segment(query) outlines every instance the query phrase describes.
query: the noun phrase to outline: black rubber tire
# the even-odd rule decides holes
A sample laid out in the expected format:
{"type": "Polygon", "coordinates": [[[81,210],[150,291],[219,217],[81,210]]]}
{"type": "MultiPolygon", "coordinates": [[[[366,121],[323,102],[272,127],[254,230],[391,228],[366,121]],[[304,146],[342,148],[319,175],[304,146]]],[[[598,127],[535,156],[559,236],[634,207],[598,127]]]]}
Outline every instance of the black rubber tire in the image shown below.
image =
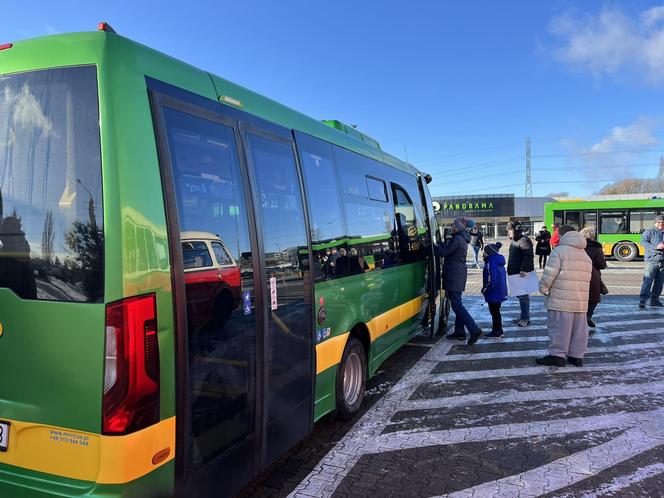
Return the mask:
{"type": "Polygon", "coordinates": [[[345,347],[341,361],[338,367],[336,379],[336,394],[337,418],[346,421],[351,419],[356,415],[360,408],[365,395],[367,375],[367,365],[365,349],[361,341],[355,338],[350,338],[345,347]],[[351,401],[344,399],[344,377],[351,365],[356,366],[359,359],[361,377],[360,384],[360,391],[355,400],[351,401]]]}
{"type": "Polygon", "coordinates": [[[223,325],[230,319],[231,315],[235,308],[236,304],[232,294],[226,290],[222,290],[217,296],[214,304],[212,320],[218,325],[223,325]]]}
{"type": "Polygon", "coordinates": [[[613,255],[617,261],[626,262],[634,261],[638,255],[638,249],[636,245],[630,242],[619,242],[614,246],[613,251],[613,255]]]}

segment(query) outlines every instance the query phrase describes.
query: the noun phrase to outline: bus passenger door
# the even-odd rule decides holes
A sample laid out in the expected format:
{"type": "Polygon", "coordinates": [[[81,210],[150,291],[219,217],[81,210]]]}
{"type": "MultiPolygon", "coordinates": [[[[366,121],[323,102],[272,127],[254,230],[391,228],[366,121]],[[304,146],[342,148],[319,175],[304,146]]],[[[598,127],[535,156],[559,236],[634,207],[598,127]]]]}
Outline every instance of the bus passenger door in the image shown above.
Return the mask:
{"type": "Polygon", "coordinates": [[[215,112],[157,94],[152,94],[159,143],[159,152],[166,203],[176,313],[177,349],[177,416],[176,471],[182,496],[230,496],[256,475],[260,466],[257,449],[260,443],[258,418],[260,391],[257,374],[260,369],[259,341],[261,320],[256,310],[261,300],[256,295],[259,288],[254,279],[258,267],[256,257],[256,238],[249,222],[253,217],[247,193],[248,181],[243,172],[238,131],[234,122],[215,112]]]}
{"type": "MultiPolygon", "coordinates": [[[[418,186],[420,193],[420,201],[423,207],[423,213],[425,218],[426,230],[425,236],[428,241],[428,245],[425,249],[427,253],[427,291],[429,296],[427,317],[429,318],[429,331],[432,338],[435,332],[436,298],[441,288],[441,277],[440,273],[441,269],[437,267],[434,251],[435,235],[437,232],[437,222],[433,207],[433,202],[425,183],[425,178],[422,174],[418,173],[418,186]]],[[[430,182],[431,177],[427,175],[430,182]]]]}
{"type": "Polygon", "coordinates": [[[309,265],[310,254],[301,178],[290,133],[280,129],[268,132],[241,126],[252,185],[261,264],[261,280],[265,305],[262,311],[264,318],[262,357],[262,419],[263,437],[262,466],[268,465],[289,449],[311,430],[313,423],[313,382],[315,373],[313,349],[312,303],[313,289],[309,265]]]}

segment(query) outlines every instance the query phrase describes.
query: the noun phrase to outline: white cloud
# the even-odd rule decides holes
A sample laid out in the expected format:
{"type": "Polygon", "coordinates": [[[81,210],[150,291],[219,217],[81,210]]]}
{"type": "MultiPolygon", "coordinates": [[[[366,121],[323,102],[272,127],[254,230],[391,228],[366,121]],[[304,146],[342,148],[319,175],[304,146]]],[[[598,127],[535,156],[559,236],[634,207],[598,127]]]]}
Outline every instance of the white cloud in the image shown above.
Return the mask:
{"type": "MultiPolygon", "coordinates": [[[[643,176],[643,168],[653,161],[653,149],[662,143],[656,136],[657,121],[651,118],[641,117],[635,123],[623,126],[616,126],[611,129],[608,134],[590,146],[584,146],[573,140],[563,139],[560,145],[570,152],[566,164],[572,174],[582,172],[584,176],[590,179],[596,179],[607,178],[607,175],[619,175],[614,177],[643,176]]],[[[653,167],[657,164],[652,162],[653,167]]]]}
{"type": "Polygon", "coordinates": [[[612,128],[611,133],[595,144],[589,150],[590,153],[609,153],[618,151],[623,152],[639,151],[661,143],[654,137],[653,132],[655,124],[652,120],[641,118],[636,123],[624,127],[618,126],[612,128]]]}
{"type": "Polygon", "coordinates": [[[652,26],[658,22],[664,20],[664,5],[660,6],[654,7],[642,13],[641,16],[644,24],[649,27],[652,26]]]}
{"type": "Polygon", "coordinates": [[[634,71],[645,76],[654,83],[664,81],[664,5],[645,10],[640,15],[631,17],[617,8],[605,8],[596,16],[569,12],[556,18],[551,22],[550,31],[561,40],[561,44],[553,50],[554,58],[578,70],[588,71],[597,76],[607,74],[612,75],[624,70],[634,71]]]}
{"type": "Polygon", "coordinates": [[[9,119],[7,123],[7,140],[4,142],[0,142],[0,147],[4,147],[13,144],[17,136],[17,130],[21,129],[30,131],[33,130],[39,130],[43,138],[53,135],[55,136],[53,124],[51,120],[44,112],[39,101],[31,91],[27,83],[25,83],[19,92],[13,92],[9,86],[5,87],[3,96],[0,96],[0,106],[9,115],[9,119]]]}

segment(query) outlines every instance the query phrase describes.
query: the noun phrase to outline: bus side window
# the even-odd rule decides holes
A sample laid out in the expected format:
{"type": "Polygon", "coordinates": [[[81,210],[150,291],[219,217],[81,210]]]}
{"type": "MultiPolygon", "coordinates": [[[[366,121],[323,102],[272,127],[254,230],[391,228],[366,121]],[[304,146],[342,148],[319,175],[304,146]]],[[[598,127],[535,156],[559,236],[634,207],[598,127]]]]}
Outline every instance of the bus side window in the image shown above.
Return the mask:
{"type": "Polygon", "coordinates": [[[184,269],[208,267],[212,266],[212,261],[209,252],[205,243],[201,241],[195,241],[193,242],[182,242],[182,248],[184,264],[184,269]]]}
{"type": "Polygon", "coordinates": [[[411,199],[407,192],[400,186],[393,183],[394,202],[397,225],[395,229],[399,255],[402,262],[412,262],[421,259],[421,245],[419,237],[418,224],[415,213],[415,208],[411,199]]]}
{"type": "Polygon", "coordinates": [[[338,147],[333,147],[342,189],[343,206],[347,222],[348,240],[348,258],[336,260],[337,274],[351,274],[394,266],[397,262],[396,248],[392,236],[394,224],[394,213],[391,203],[385,194],[385,182],[380,178],[385,171],[385,166],[371,159],[338,147]],[[345,268],[346,262],[349,266],[345,268]]]}
{"type": "Polygon", "coordinates": [[[338,248],[343,244],[346,237],[346,225],[343,212],[334,155],[330,144],[304,134],[296,133],[297,148],[302,166],[307,195],[313,262],[311,266],[312,272],[316,281],[334,278],[334,271],[338,254],[338,248]]]}
{"type": "Polygon", "coordinates": [[[584,211],[583,213],[582,211],[583,219],[583,227],[592,227],[597,228],[597,212],[595,211],[584,211]]]}
{"type": "Polygon", "coordinates": [[[563,225],[564,223],[564,211],[554,211],[554,220],[553,218],[554,223],[558,223],[559,225],[563,225]]]}
{"type": "Polygon", "coordinates": [[[626,212],[622,211],[605,211],[600,213],[600,233],[609,234],[613,234],[628,233],[627,220],[626,212]]]}

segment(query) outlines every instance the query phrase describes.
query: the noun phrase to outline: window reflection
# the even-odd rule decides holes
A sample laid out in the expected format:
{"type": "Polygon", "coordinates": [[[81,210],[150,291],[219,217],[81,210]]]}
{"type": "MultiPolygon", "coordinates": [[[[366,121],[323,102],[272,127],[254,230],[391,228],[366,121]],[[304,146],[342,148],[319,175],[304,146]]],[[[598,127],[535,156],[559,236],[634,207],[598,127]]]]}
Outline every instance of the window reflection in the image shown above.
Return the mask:
{"type": "Polygon", "coordinates": [[[358,274],[426,258],[426,249],[429,245],[423,209],[416,178],[397,169],[306,135],[296,134],[307,187],[314,260],[313,271],[317,281],[358,274]],[[399,198],[394,203],[388,198],[386,180],[395,181],[399,186],[399,198]],[[406,217],[402,222],[400,216],[406,217]]]}
{"type": "Polygon", "coordinates": [[[0,287],[7,287],[24,299],[99,302],[103,296],[103,248],[102,195],[96,72],[93,66],[29,72],[0,77],[0,287]]]}
{"type": "Polygon", "coordinates": [[[191,405],[191,466],[196,469],[253,433],[256,347],[252,260],[245,202],[234,133],[232,128],[165,107],[164,114],[180,225],[187,307],[189,370],[189,397],[191,405]]]}

